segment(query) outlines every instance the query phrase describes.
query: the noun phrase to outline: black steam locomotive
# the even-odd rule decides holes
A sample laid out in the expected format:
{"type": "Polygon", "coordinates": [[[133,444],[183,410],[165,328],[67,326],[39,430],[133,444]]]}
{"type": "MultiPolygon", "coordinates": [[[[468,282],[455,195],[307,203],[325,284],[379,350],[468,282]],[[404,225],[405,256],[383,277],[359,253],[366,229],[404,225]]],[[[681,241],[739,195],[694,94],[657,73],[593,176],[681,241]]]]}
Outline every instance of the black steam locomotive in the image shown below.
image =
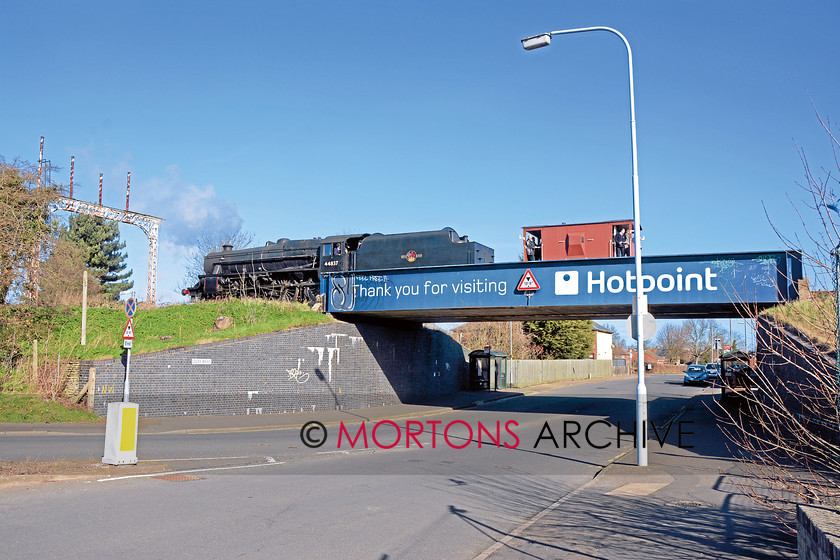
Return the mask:
{"type": "Polygon", "coordinates": [[[264,247],[236,250],[229,245],[224,245],[222,251],[209,253],[204,260],[204,274],[199,276],[197,285],[183,290],[183,294],[198,299],[208,299],[231,296],[251,296],[303,302],[316,300],[320,287],[320,277],[322,273],[463,264],[493,263],[493,249],[460,236],[451,227],[442,230],[384,235],[380,233],[336,236],[303,240],[279,239],[276,243],[268,242],[264,247]]]}

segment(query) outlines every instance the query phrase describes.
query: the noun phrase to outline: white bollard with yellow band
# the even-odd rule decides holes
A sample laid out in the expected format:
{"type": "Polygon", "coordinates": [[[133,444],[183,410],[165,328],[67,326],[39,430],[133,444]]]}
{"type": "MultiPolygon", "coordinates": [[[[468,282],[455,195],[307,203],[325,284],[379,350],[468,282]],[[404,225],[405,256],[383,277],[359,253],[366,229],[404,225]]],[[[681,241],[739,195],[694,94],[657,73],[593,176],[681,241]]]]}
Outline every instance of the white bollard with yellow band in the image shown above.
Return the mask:
{"type": "Polygon", "coordinates": [[[102,463],[116,465],[137,464],[136,446],[137,442],[137,431],[139,411],[138,404],[127,402],[114,402],[108,404],[106,423],[106,428],[104,454],[102,458],[102,463]]]}

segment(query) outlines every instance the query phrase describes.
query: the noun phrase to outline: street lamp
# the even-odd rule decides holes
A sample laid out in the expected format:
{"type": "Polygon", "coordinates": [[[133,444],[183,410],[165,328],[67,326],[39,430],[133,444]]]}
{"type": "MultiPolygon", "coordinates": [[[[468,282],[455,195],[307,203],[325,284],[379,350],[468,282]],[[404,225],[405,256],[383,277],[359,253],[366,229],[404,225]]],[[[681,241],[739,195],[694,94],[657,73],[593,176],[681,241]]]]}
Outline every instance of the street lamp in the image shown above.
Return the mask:
{"type": "Polygon", "coordinates": [[[647,408],[647,393],[644,377],[644,347],[643,320],[647,312],[647,298],[644,294],[641,259],[640,212],[637,161],[633,67],[631,48],[626,38],[615,29],[607,27],[589,27],[555,31],[539,34],[522,40],[523,47],[527,50],[532,50],[550,45],[552,36],[593,31],[605,31],[615,34],[623,41],[628,55],[631,139],[633,199],[634,215],[635,260],[637,293],[635,314],[637,339],[638,374],[636,423],[637,459],[638,466],[647,466],[648,462],[646,442],[647,408]]]}
{"type": "MultiPolygon", "coordinates": [[[[840,410],[840,242],[836,247],[830,251],[830,255],[834,258],[834,268],[835,296],[837,323],[836,324],[837,346],[835,351],[836,361],[836,367],[835,371],[838,385],[838,393],[836,399],[836,405],[839,412],[840,410]]],[[[827,208],[840,215],[840,209],[836,200],[833,204],[826,204],[827,208]]]]}
{"type": "Polygon", "coordinates": [[[837,379],[838,389],[838,393],[836,399],[837,410],[840,411],[840,243],[830,253],[834,258],[835,301],[836,305],[837,325],[836,331],[837,337],[837,347],[835,351],[836,361],[836,367],[835,371],[837,379]]]}

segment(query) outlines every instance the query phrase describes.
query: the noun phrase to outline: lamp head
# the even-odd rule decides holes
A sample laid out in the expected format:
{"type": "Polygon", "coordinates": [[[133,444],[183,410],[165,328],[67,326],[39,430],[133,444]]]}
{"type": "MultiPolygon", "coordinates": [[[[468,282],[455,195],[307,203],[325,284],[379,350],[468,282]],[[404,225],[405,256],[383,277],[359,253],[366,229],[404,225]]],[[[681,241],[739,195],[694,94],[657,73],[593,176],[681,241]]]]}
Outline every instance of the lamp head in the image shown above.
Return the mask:
{"type": "Polygon", "coordinates": [[[547,33],[541,34],[526,38],[521,40],[522,43],[525,50],[532,50],[550,45],[551,39],[551,34],[547,33]]]}

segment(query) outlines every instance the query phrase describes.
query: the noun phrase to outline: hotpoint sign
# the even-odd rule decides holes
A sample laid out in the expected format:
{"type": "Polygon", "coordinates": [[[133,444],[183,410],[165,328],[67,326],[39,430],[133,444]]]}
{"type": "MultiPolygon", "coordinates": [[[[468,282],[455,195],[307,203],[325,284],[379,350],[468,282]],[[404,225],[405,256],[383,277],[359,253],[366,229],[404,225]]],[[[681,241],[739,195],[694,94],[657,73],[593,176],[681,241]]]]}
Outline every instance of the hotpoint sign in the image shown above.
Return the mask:
{"type": "MultiPolygon", "coordinates": [[[[712,272],[712,268],[708,266],[703,269],[702,273],[698,272],[691,273],[685,272],[682,266],[678,266],[673,273],[664,273],[657,276],[642,273],[642,293],[657,292],[667,293],[673,291],[715,291],[719,289],[717,282],[718,273],[712,272]]],[[[594,292],[625,293],[636,293],[638,284],[635,275],[629,269],[622,274],[608,276],[605,270],[596,271],[588,270],[586,284],[586,293],[590,294],[594,292]]],[[[578,270],[555,271],[555,295],[578,295],[581,289],[578,270]]]]}
{"type": "Polygon", "coordinates": [[[643,273],[641,282],[636,278],[634,260],[627,258],[567,261],[529,262],[366,271],[326,276],[322,280],[322,293],[328,293],[327,303],[329,312],[351,312],[532,306],[598,306],[627,305],[640,288],[646,294],[650,305],[687,304],[729,304],[733,302],[775,302],[794,297],[794,282],[802,276],[797,253],[776,252],[768,253],[650,257],[643,259],[643,273]],[[523,291],[516,289],[528,271],[540,289],[523,291]]]}

